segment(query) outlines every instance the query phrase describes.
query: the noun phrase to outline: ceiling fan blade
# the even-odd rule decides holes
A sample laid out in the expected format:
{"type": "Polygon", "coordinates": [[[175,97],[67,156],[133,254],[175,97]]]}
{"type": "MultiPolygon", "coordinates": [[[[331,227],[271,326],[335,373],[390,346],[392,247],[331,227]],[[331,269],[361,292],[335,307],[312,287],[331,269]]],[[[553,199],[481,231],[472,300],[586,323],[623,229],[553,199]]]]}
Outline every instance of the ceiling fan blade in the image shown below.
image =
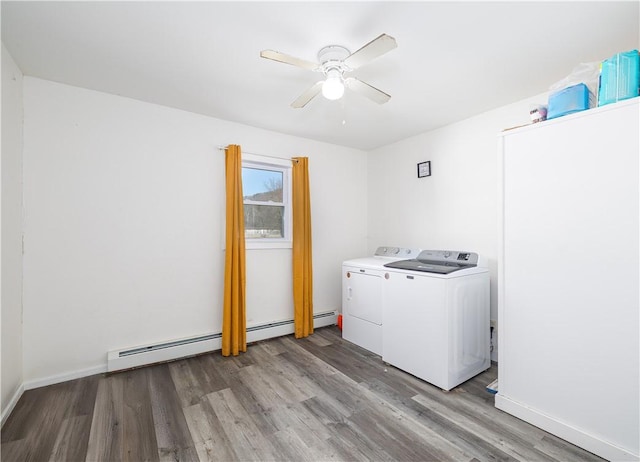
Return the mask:
{"type": "Polygon", "coordinates": [[[362,95],[367,97],[373,101],[379,104],[383,104],[387,102],[391,97],[391,96],[376,88],[370,85],[355,78],[346,78],[345,81],[345,85],[350,89],[362,95]]]}
{"type": "Polygon", "coordinates": [[[344,62],[350,69],[355,69],[373,60],[387,52],[397,47],[397,44],[395,38],[386,34],[383,34],[368,43],[345,59],[344,62]]]}
{"type": "Polygon", "coordinates": [[[264,50],[259,54],[263,58],[270,59],[276,61],[292,65],[309,70],[315,70],[320,66],[316,63],[315,63],[297,58],[272,50],[264,50]]]}
{"type": "Polygon", "coordinates": [[[291,107],[296,108],[300,108],[304,107],[307,103],[321,92],[324,81],[319,81],[304,92],[293,102],[291,103],[291,107]]]}

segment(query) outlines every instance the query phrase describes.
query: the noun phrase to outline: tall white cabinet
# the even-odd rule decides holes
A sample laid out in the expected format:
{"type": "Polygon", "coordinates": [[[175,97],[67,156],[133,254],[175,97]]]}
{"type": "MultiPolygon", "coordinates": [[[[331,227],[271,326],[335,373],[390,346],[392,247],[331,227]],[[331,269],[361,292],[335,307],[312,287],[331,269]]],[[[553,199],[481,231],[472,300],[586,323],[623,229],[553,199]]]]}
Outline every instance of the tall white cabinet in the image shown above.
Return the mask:
{"type": "Polygon", "coordinates": [[[609,460],[640,460],[640,388],[639,185],[639,97],[629,100],[502,133],[499,137],[502,175],[499,262],[499,390],[495,402],[497,407],[609,460]]]}

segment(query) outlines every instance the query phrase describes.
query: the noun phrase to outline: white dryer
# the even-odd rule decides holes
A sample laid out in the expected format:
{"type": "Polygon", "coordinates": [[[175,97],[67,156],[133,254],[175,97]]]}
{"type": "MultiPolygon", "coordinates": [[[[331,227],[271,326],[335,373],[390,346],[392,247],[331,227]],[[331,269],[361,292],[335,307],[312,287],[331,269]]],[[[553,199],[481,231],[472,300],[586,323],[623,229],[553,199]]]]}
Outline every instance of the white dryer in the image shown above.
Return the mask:
{"type": "Polygon", "coordinates": [[[397,247],[379,247],[373,257],[360,258],[344,261],[342,267],[342,330],[343,338],[376,354],[382,355],[383,293],[383,283],[386,271],[384,264],[400,260],[416,258],[421,250],[397,247]]]}
{"type": "Polygon", "coordinates": [[[389,364],[401,369],[445,390],[449,390],[490,367],[490,291],[489,272],[485,262],[472,252],[449,251],[426,251],[420,253],[417,258],[385,263],[385,276],[384,337],[382,359],[389,364]]]}

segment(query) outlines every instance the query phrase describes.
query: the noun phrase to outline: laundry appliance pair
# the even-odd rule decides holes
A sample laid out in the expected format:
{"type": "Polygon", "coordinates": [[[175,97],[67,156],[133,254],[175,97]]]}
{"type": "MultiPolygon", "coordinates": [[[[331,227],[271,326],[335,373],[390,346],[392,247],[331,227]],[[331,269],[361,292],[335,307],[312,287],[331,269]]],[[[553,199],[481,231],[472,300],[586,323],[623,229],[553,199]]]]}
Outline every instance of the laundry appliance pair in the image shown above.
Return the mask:
{"type": "Polygon", "coordinates": [[[410,373],[445,390],[449,390],[490,367],[489,271],[483,259],[473,252],[441,250],[425,250],[397,247],[379,247],[373,256],[345,261],[342,266],[342,330],[344,339],[381,356],[384,362],[410,373]]]}

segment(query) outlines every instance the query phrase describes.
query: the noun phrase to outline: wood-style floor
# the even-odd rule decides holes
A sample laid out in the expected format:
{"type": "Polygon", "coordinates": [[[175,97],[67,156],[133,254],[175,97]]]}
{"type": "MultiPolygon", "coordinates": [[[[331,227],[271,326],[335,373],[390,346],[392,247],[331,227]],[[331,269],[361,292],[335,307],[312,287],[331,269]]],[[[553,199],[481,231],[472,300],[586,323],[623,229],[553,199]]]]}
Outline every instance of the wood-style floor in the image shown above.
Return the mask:
{"type": "Polygon", "coordinates": [[[337,327],[320,328],[308,339],[296,340],[290,336],[250,344],[247,354],[226,359],[215,353],[115,374],[93,376],[25,392],[1,431],[2,461],[209,461],[257,460],[262,461],[511,461],[598,461],[603,460],[495,408],[485,386],[496,378],[496,366],[447,393],[383,363],[380,357],[343,340],[337,327]]]}

